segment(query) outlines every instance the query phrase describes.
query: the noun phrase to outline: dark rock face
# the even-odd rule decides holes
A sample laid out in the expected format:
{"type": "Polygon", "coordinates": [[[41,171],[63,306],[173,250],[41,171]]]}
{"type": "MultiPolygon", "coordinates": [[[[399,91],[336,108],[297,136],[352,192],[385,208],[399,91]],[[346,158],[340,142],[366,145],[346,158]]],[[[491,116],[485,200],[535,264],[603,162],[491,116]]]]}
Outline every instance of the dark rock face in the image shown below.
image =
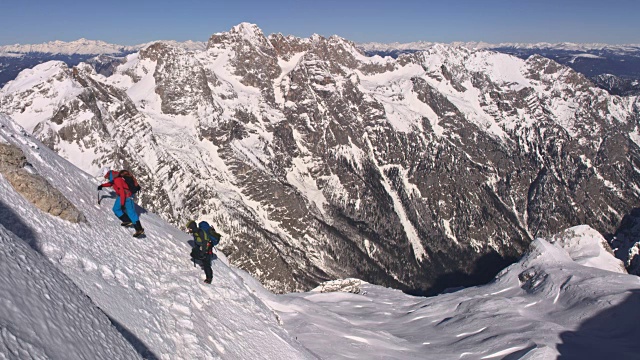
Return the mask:
{"type": "Polygon", "coordinates": [[[209,87],[207,74],[201,64],[185,51],[181,49],[171,47],[159,41],[140,52],[140,59],[149,59],[157,63],[153,75],[156,83],[155,92],[159,95],[162,102],[161,110],[164,114],[177,115],[185,115],[197,112],[199,106],[206,107],[213,107],[213,98],[209,87]]]}
{"type": "Polygon", "coordinates": [[[28,102],[52,95],[44,87],[4,91],[4,110],[19,120],[41,119],[33,133],[63,154],[69,144],[79,144],[96,155],[92,167],[110,163],[113,158],[132,169],[143,185],[142,205],[180,226],[185,218],[204,217],[224,233],[222,247],[234,264],[250,272],[276,292],[306,290],[326,280],[352,277],[421,294],[489,280],[497,271],[520,256],[535,237],[551,235],[573,225],[587,224],[606,234],[614,232],[621,218],[640,200],[638,131],[639,107],[638,99],[610,96],[582,75],[545,57],[533,56],[525,61],[507,55],[439,45],[426,52],[403,55],[396,59],[366,58],[351,42],[337,37],[301,39],[273,34],[267,39],[256,26],[242,23],[227,33],[212,35],[206,51],[191,53],[158,42],[120,66],[105,80],[84,66],[62,70],[55,75],[80,85],[82,92],[56,104],[50,115],[28,114],[28,102]]]}
{"type": "Polygon", "coordinates": [[[610,74],[602,74],[591,78],[591,79],[595,85],[606,90],[612,95],[629,96],[640,95],[640,76],[634,79],[623,78],[610,74]]]}

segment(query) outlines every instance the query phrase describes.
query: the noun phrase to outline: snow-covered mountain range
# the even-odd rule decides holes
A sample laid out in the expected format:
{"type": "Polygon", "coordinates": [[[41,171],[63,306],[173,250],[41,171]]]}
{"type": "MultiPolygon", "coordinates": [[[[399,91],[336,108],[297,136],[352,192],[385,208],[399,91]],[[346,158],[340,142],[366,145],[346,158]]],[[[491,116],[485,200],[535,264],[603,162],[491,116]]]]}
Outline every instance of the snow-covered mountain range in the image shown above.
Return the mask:
{"type": "MultiPolygon", "coordinates": [[[[103,41],[80,39],[72,42],[56,41],[41,44],[21,45],[20,44],[0,46],[0,87],[17,76],[19,72],[44,62],[54,60],[63,61],[69,66],[75,66],[82,62],[92,62],[97,55],[106,58],[119,58],[143,49],[156,42],[152,42],[131,46],[126,46],[107,43],[103,41]]],[[[190,50],[203,50],[207,43],[191,41],[180,42],[170,40],[164,41],[172,46],[190,50]]]]}
{"type": "MultiPolygon", "coordinates": [[[[28,44],[22,45],[20,44],[0,46],[0,56],[18,56],[31,53],[75,55],[121,55],[131,53],[147,47],[157,41],[132,46],[128,46],[113,44],[98,40],[90,40],[82,38],[71,42],[59,41],[52,41],[41,44],[28,44]]],[[[171,40],[161,41],[171,44],[171,46],[183,48],[189,50],[204,50],[206,43],[202,42],[190,41],[180,42],[171,40]]]]}
{"type": "Polygon", "coordinates": [[[544,239],[534,240],[523,259],[503,270],[491,283],[429,298],[416,297],[354,279],[330,282],[308,293],[273,295],[247,273],[227,264],[226,257],[221,252],[213,262],[214,276],[211,286],[201,283],[203,272],[189,261],[189,236],[150,212],[142,211],[141,220],[145,225],[147,238],[135,240],[110,212],[113,196],[107,193],[99,206],[96,202],[95,185],[101,180],[86,174],[44,146],[6,116],[0,115],[0,144],[11,146],[24,154],[28,163],[24,169],[44,177],[83,213],[88,222],[72,223],[40,210],[11,186],[3,172],[0,176],[0,304],[0,357],[11,359],[199,359],[333,359],[337,358],[396,359],[518,359],[633,358],[637,353],[640,280],[625,273],[622,263],[613,257],[603,236],[587,226],[575,227],[544,239]]]}
{"type": "Polygon", "coordinates": [[[104,54],[115,55],[124,53],[128,53],[139,50],[141,46],[125,46],[113,44],[97,40],[90,40],[82,38],[71,42],[57,41],[52,41],[41,44],[30,44],[22,45],[20,44],[0,46],[0,56],[8,56],[12,55],[17,56],[21,54],[34,53],[61,54],[70,55],[99,55],[104,54]]]}
{"type": "MultiPolygon", "coordinates": [[[[455,42],[450,45],[474,49],[490,50],[513,55],[526,59],[534,55],[541,55],[567,66],[588,77],[598,86],[615,95],[640,95],[640,90],[637,84],[640,80],[640,45],[579,44],[573,43],[538,43],[534,44],[520,43],[507,43],[493,44],[481,42],[455,42]]],[[[369,55],[376,55],[397,57],[401,54],[412,53],[429,49],[438,44],[431,42],[415,42],[411,43],[368,43],[360,44],[359,48],[369,55]]]]}
{"type": "MultiPolygon", "coordinates": [[[[103,165],[131,168],[145,186],[140,198],[142,205],[178,226],[191,217],[203,217],[223,233],[222,247],[232,263],[250,272],[272,291],[308,290],[324,280],[352,277],[421,294],[486,281],[506,265],[516,260],[536,237],[549,236],[574,225],[587,224],[604,233],[614,233],[620,221],[639,202],[639,98],[612,96],[572,69],[537,55],[524,59],[500,53],[439,44],[426,51],[393,58],[367,57],[353,43],[336,36],[303,39],[277,34],[266,37],[256,25],[243,23],[224,33],[214,34],[203,51],[190,51],[160,41],[111,64],[108,71],[98,73],[92,65],[81,64],[72,68],[61,62],[48,62],[24,71],[0,90],[0,108],[45,144],[87,172],[94,173],[103,165]]],[[[636,253],[620,256],[630,264],[636,253]]]]}
{"type": "MultiPolygon", "coordinates": [[[[479,49],[488,50],[509,48],[514,49],[539,50],[566,51],[580,52],[603,51],[614,53],[621,55],[638,55],[640,52],[640,44],[615,45],[599,43],[571,43],[567,42],[561,43],[549,43],[545,42],[537,43],[501,43],[471,42],[454,42],[449,45],[463,47],[471,49],[479,49]]],[[[389,52],[397,50],[427,50],[440,43],[424,41],[401,43],[397,42],[391,43],[379,43],[375,42],[363,43],[357,45],[365,51],[384,51],[389,52]]]]}

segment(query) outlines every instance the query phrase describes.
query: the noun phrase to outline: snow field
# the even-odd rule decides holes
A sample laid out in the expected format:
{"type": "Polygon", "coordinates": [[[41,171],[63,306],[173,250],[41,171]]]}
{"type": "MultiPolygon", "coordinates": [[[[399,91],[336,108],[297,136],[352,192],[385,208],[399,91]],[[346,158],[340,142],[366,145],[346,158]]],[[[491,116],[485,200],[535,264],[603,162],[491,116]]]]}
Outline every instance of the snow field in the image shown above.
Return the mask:
{"type": "Polygon", "coordinates": [[[635,324],[640,313],[640,281],[638,277],[626,274],[617,259],[604,248],[602,236],[588,226],[578,226],[547,240],[537,239],[521,261],[505,269],[491,283],[429,298],[420,298],[370,284],[361,285],[361,294],[312,292],[279,296],[265,294],[266,301],[279,313],[287,329],[315,354],[322,358],[401,359],[508,359],[603,358],[628,359],[635,358],[640,350],[637,341],[640,331],[635,324]]]}
{"type": "MultiPolygon", "coordinates": [[[[135,350],[111,324],[109,320],[73,282],[21,239],[0,225],[0,310],[0,359],[44,359],[48,358],[67,359],[139,359],[135,350]]],[[[2,216],[8,216],[2,208],[2,216]]]]}

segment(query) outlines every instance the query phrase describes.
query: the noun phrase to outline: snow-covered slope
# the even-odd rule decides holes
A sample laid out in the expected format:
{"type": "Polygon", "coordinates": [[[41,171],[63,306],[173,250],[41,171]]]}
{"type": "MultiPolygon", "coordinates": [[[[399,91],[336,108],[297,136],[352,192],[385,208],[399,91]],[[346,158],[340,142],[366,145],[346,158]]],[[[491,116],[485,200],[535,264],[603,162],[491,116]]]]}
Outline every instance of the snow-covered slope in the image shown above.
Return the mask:
{"type": "MultiPolygon", "coordinates": [[[[637,320],[640,316],[640,278],[625,273],[620,261],[611,254],[603,237],[586,225],[570,229],[547,240],[541,239],[534,241],[525,257],[499,274],[490,284],[429,298],[417,298],[398,291],[367,284],[357,286],[359,293],[340,292],[324,293],[317,291],[279,296],[262,294],[280,314],[286,327],[307,347],[322,358],[403,359],[635,359],[640,351],[637,340],[640,335],[637,320]]],[[[354,282],[350,280],[348,290],[354,292],[354,282]]]]}
{"type": "MultiPolygon", "coordinates": [[[[97,205],[97,180],[84,173],[32,138],[26,132],[7,117],[0,115],[0,141],[13,143],[22,149],[32,167],[65,195],[87,218],[88,224],[73,224],[41,212],[18,194],[4,178],[0,176],[0,196],[3,213],[0,224],[13,230],[51,261],[60,270],[109,317],[114,325],[143,357],[173,359],[223,358],[236,359],[291,359],[312,357],[278,323],[277,317],[245,284],[226,263],[226,258],[220,252],[213,264],[214,278],[212,285],[202,284],[203,271],[190,262],[188,241],[190,237],[153,214],[142,211],[141,221],[146,230],[146,239],[133,239],[129,230],[121,227],[111,211],[113,197],[106,197],[97,205]]],[[[46,294],[56,289],[43,284],[37,272],[47,268],[34,269],[34,289],[16,289],[16,291],[41,292],[44,298],[64,299],[65,294],[46,294]]],[[[80,334],[91,338],[103,331],[104,321],[96,318],[96,331],[80,334]]],[[[29,272],[30,259],[22,260],[17,252],[16,264],[29,272]]],[[[2,287],[16,281],[6,277],[11,274],[2,272],[2,287]]],[[[80,327],[87,310],[75,316],[80,327]]],[[[115,340],[113,353],[125,351],[115,340]]],[[[33,321],[38,321],[37,308],[33,308],[33,321]]],[[[65,306],[79,306],[71,298],[65,306]]],[[[81,341],[77,351],[81,353],[86,342],[81,341]]],[[[42,339],[44,346],[56,338],[42,339]]],[[[7,331],[3,327],[3,337],[12,338],[7,331]]],[[[60,312],[59,318],[64,319],[66,312],[60,312]]],[[[9,318],[21,325],[20,319],[9,318]]],[[[9,237],[1,232],[3,241],[9,237]]],[[[55,306],[42,311],[56,310],[55,306]]],[[[72,317],[68,324],[75,326],[72,317]]],[[[53,324],[48,331],[55,332],[53,324]]]]}
{"type": "MultiPolygon", "coordinates": [[[[102,359],[106,360],[119,359],[139,359],[133,346],[125,340],[108,319],[74,283],[44,257],[31,248],[27,243],[0,225],[0,359],[102,359]]],[[[8,223],[14,229],[26,226],[18,221],[13,208],[3,197],[0,201],[0,223],[8,223]]]]}

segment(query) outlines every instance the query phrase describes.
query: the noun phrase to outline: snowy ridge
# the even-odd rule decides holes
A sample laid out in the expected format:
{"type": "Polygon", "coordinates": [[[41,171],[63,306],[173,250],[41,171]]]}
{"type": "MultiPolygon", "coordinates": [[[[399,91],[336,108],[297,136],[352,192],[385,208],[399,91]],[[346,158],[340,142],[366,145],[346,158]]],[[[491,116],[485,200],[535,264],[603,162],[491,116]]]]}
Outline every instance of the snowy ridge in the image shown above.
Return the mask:
{"type": "Polygon", "coordinates": [[[145,357],[168,358],[311,358],[309,354],[281,328],[274,313],[248,289],[234,269],[228,267],[224,255],[218,252],[218,258],[213,262],[214,280],[211,286],[202,283],[202,270],[193,266],[189,259],[188,235],[171,226],[154,214],[142,212],[141,221],[146,231],[146,239],[133,239],[129,230],[121,227],[111,211],[113,196],[103,191],[102,205],[96,205],[96,180],[76,168],[31,137],[7,117],[0,115],[0,140],[20,146],[33,167],[57,188],[85,214],[89,224],[71,224],[41,212],[15,192],[5,179],[0,176],[0,192],[3,204],[12,215],[9,219],[3,215],[1,222],[9,221],[25,224],[21,230],[28,241],[35,246],[117,324],[136,342],[136,350],[145,357]]]}
{"type": "Polygon", "coordinates": [[[131,47],[137,50],[144,49],[151,45],[159,42],[164,43],[170,46],[183,49],[189,51],[201,51],[206,49],[206,42],[195,41],[189,40],[183,42],[172,40],[156,40],[154,41],[138,45],[131,47]]]}
{"type": "Polygon", "coordinates": [[[621,267],[621,262],[613,257],[602,236],[586,225],[570,229],[547,240],[539,239],[533,242],[526,256],[503,271],[489,284],[429,298],[418,298],[353,279],[332,282],[312,292],[279,296],[264,294],[271,306],[280,312],[286,328],[295,333],[298,339],[321,358],[332,358],[337,353],[346,358],[425,359],[481,359],[634,358],[637,353],[637,338],[640,334],[636,321],[640,311],[637,305],[640,300],[640,282],[636,276],[627,275],[621,267]]]}

